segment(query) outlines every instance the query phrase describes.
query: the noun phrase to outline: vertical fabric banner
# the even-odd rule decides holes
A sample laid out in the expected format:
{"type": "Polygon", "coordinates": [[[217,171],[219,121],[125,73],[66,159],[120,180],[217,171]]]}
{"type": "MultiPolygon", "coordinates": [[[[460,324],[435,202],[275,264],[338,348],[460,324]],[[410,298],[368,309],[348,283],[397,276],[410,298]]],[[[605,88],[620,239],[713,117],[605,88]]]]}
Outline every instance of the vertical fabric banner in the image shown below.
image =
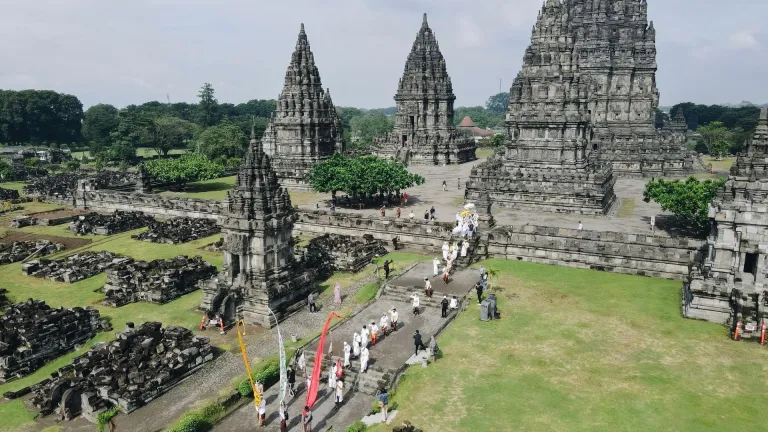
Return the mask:
{"type": "Polygon", "coordinates": [[[280,376],[279,387],[280,403],[284,402],[287,385],[286,355],[285,352],[284,345],[276,315],[269,309],[275,319],[276,323],[277,332],[279,347],[279,358],[280,376]]]}
{"type": "Polygon", "coordinates": [[[330,323],[334,317],[341,318],[337,313],[331,312],[326,322],[320,337],[314,361],[313,369],[310,386],[308,390],[305,405],[310,408],[312,408],[317,399],[317,393],[318,395],[320,377],[322,370],[322,362],[324,354],[324,345],[330,323]]]}

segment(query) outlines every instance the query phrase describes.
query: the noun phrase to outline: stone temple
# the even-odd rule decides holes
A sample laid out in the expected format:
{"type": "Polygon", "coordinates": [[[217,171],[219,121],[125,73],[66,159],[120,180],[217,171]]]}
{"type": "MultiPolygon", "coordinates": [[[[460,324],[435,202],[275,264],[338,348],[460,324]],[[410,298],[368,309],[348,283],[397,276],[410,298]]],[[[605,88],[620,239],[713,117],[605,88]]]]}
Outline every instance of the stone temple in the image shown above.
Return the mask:
{"type": "Polygon", "coordinates": [[[478,167],[468,185],[468,198],[474,198],[482,189],[489,189],[495,205],[537,208],[541,210],[595,214],[607,211],[615,200],[612,190],[613,175],[644,176],[682,175],[693,171],[695,156],[686,146],[685,130],[677,119],[668,130],[655,130],[655,115],[660,100],[655,80],[656,66],[655,29],[647,18],[647,2],[643,0],[546,0],[533,28],[531,42],[524,55],[522,69],[512,85],[506,123],[508,134],[506,154],[478,167]]]}
{"type": "Polygon", "coordinates": [[[278,98],[276,111],[273,113],[263,137],[264,151],[272,157],[273,167],[282,185],[293,190],[311,190],[304,178],[311,170],[314,164],[324,161],[337,152],[342,153],[344,149],[341,123],[328,90],[323,89],[321,79],[302,23],[295,50],[286,72],[283,90],[278,98]]]}
{"type": "Polygon", "coordinates": [[[276,323],[269,309],[281,320],[300,308],[310,292],[316,288],[315,277],[311,270],[302,269],[294,259],[292,231],[296,216],[287,191],[281,187],[261,142],[252,133],[250,145],[239,172],[232,193],[228,193],[222,205],[221,223],[223,236],[224,265],[220,274],[203,287],[204,293],[201,309],[207,312],[209,317],[220,316],[228,326],[241,318],[248,323],[271,327],[276,323]]]}
{"type": "Polygon", "coordinates": [[[766,305],[766,282],[768,247],[768,109],[762,108],[756,130],[744,153],[740,154],[731,169],[731,175],[710,206],[711,232],[708,238],[708,248],[699,265],[693,267],[683,300],[683,313],[686,317],[730,324],[733,328],[739,320],[746,325],[757,325],[768,316],[766,305]]]}
{"type": "Polygon", "coordinates": [[[445,61],[435,37],[427,22],[426,13],[423,22],[406,62],[404,74],[400,80],[395,98],[396,104],[395,123],[393,131],[375,140],[374,145],[377,156],[395,158],[405,163],[432,165],[465,163],[476,159],[475,153],[476,145],[471,136],[456,129],[454,125],[454,102],[456,98],[453,92],[451,80],[448,74],[445,61]]]}

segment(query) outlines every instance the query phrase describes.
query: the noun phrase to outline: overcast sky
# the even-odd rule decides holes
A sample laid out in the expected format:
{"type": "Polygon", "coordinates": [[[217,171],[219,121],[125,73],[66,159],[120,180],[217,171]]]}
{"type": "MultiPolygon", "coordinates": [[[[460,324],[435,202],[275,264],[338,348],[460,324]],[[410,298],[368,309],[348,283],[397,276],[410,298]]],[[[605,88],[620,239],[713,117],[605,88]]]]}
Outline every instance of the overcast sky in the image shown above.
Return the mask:
{"type": "MultiPolygon", "coordinates": [[[[390,106],[406,59],[425,11],[447,62],[459,106],[481,105],[499,89],[499,79],[506,92],[517,72],[542,0],[33,0],[0,0],[0,89],[50,89],[77,95],[86,107],[98,103],[110,103],[120,107],[152,100],[195,101],[198,89],[204,81],[213,83],[219,102],[241,103],[251,99],[276,98],[281,90],[283,77],[303,21],[324,85],[330,88],[335,105],[370,108],[390,106]]],[[[649,16],[656,24],[659,71],[657,79],[663,106],[687,100],[706,104],[743,101],[768,103],[768,38],[763,25],[768,13],[768,0],[649,0],[649,16]]]]}

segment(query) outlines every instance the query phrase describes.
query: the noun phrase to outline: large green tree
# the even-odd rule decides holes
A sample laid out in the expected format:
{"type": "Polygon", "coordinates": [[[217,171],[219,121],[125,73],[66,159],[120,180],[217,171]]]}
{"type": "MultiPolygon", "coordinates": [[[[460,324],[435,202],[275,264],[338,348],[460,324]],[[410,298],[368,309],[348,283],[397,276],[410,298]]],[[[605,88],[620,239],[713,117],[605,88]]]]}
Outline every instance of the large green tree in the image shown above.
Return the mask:
{"type": "Polygon", "coordinates": [[[74,143],[82,141],[81,126],[83,119],[83,112],[82,103],[74,96],[47,90],[24,90],[20,91],[2,90],[0,94],[0,142],[15,144],[52,144],[74,143]]]}
{"type": "Polygon", "coordinates": [[[343,191],[355,198],[368,197],[377,194],[385,195],[391,193],[395,193],[414,186],[423,184],[425,180],[421,176],[408,172],[405,166],[394,161],[382,159],[374,156],[357,156],[352,158],[336,154],[332,158],[314,166],[308,179],[314,190],[323,193],[331,193],[335,196],[338,191],[343,191]]]}
{"type": "Polygon", "coordinates": [[[365,114],[354,117],[350,120],[350,133],[354,136],[358,136],[363,145],[370,145],[375,137],[382,135],[392,130],[394,125],[391,117],[375,112],[366,112],[365,114]]]}
{"type": "Polygon", "coordinates": [[[700,232],[706,229],[709,223],[708,216],[708,207],[716,195],[717,190],[725,184],[725,179],[709,180],[698,180],[692,176],[684,181],[678,180],[671,181],[660,179],[647,182],[644,194],[644,202],[654,201],[661,205],[663,210],[673,212],[686,227],[700,232]]]}
{"type": "Polygon", "coordinates": [[[203,126],[208,127],[216,125],[219,121],[220,117],[218,102],[215,97],[215,91],[210,83],[205,83],[198,93],[198,96],[200,100],[199,105],[199,111],[200,119],[199,123],[203,126]]]}
{"type": "Polygon", "coordinates": [[[487,110],[497,114],[502,114],[506,113],[508,107],[509,101],[509,92],[503,92],[494,95],[490,97],[486,103],[485,107],[487,110]]]}
{"type": "Polygon", "coordinates": [[[170,116],[161,116],[161,117],[150,119],[144,124],[141,132],[142,140],[142,145],[150,147],[159,155],[163,156],[167,155],[170,150],[176,148],[183,148],[194,135],[197,127],[195,124],[179,118],[170,116]]]}
{"type": "Polygon", "coordinates": [[[91,107],[85,111],[82,127],[82,131],[83,137],[95,147],[105,147],[109,145],[110,139],[110,135],[117,127],[120,121],[118,115],[118,109],[112,105],[106,104],[98,104],[91,107]]]}
{"type": "Polygon", "coordinates": [[[221,124],[207,128],[200,134],[194,142],[190,142],[190,147],[201,154],[213,160],[217,159],[223,156],[229,158],[233,158],[242,157],[248,141],[240,126],[226,122],[221,124]]]}
{"type": "Polygon", "coordinates": [[[204,155],[190,153],[174,159],[160,159],[149,161],[144,163],[145,168],[152,178],[164,182],[183,184],[190,182],[208,180],[220,177],[224,173],[224,168],[220,165],[213,162],[204,155]]]}

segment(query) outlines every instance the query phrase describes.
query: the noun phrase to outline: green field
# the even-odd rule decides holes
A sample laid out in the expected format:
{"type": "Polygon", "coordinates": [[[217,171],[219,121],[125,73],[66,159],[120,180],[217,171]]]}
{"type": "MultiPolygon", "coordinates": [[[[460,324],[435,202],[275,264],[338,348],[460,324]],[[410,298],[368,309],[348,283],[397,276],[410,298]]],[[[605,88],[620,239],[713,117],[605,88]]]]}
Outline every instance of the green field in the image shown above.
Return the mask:
{"type": "MultiPolygon", "coordinates": [[[[183,192],[166,191],[160,192],[160,195],[177,197],[202,199],[221,200],[225,198],[226,192],[231,190],[236,180],[236,176],[231,176],[210,180],[186,184],[183,192]]],[[[330,194],[323,194],[308,192],[300,192],[290,191],[291,201],[292,205],[307,206],[312,205],[316,202],[320,202],[330,199],[330,194]]]]}
{"type": "MultiPolygon", "coordinates": [[[[396,424],[407,420],[426,431],[701,431],[765,430],[761,418],[763,398],[768,390],[768,350],[754,343],[730,342],[723,326],[680,318],[680,283],[648,278],[555,267],[515,261],[492,260],[484,262],[485,267],[499,270],[500,277],[491,283],[499,288],[501,320],[484,323],[478,320],[478,306],[474,304],[451,325],[439,339],[442,357],[428,368],[409,368],[392,400],[400,406],[396,424]]],[[[391,429],[380,426],[368,430],[379,432],[391,429]]]]}
{"type": "MultiPolygon", "coordinates": [[[[138,157],[147,158],[155,157],[158,153],[154,149],[150,148],[142,147],[138,147],[136,151],[138,157]]],[[[91,156],[90,151],[77,151],[71,153],[72,157],[77,160],[81,160],[83,156],[87,157],[87,158],[91,156]]],[[[168,154],[172,155],[175,154],[184,154],[188,151],[185,149],[171,149],[168,154]]]]}

